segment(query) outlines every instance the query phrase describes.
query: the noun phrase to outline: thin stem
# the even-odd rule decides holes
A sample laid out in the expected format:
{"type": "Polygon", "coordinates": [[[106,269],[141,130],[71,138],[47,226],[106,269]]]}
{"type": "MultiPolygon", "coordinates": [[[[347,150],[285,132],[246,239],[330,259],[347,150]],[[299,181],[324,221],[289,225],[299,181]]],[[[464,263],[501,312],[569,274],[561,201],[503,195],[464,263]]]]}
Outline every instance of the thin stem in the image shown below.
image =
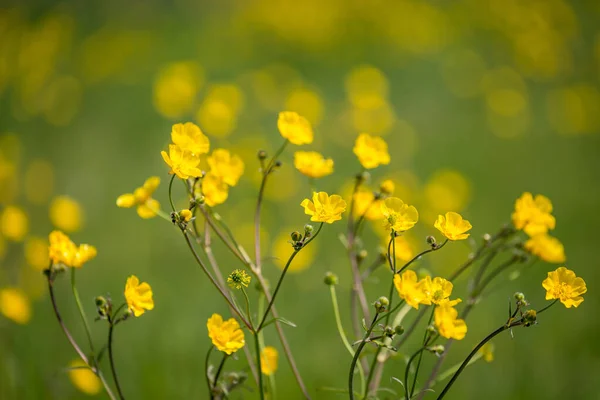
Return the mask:
{"type": "MultiPolygon", "coordinates": [[[[423,352],[419,353],[419,357],[413,380],[413,383],[410,390],[410,397],[412,397],[414,392],[419,371],[421,364],[423,352]]],[[[426,346],[429,335],[429,333],[427,329],[431,323],[433,319],[435,309],[436,308],[432,307],[432,311],[425,331],[423,341],[423,346],[426,346]]],[[[408,385],[408,382],[405,382],[406,385],[408,385]]]]}
{"type": "Polygon", "coordinates": [[[113,332],[115,324],[114,324],[112,319],[109,315],[109,321],[108,319],[109,324],[108,343],[108,349],[109,359],[113,378],[120,400],[124,400],[124,398],[118,379],[114,361],[112,344],[113,342],[113,332]]]}
{"type": "Polygon", "coordinates": [[[349,375],[348,380],[348,388],[349,392],[350,400],[354,399],[353,383],[354,373],[360,354],[365,346],[370,335],[373,329],[376,325],[377,318],[379,314],[376,312],[372,322],[365,335],[359,345],[355,353],[352,361],[350,367],[349,375]]]}
{"type": "Polygon", "coordinates": [[[478,296],[482,293],[484,288],[498,275],[506,269],[519,261],[519,257],[514,257],[499,266],[483,279],[480,284],[479,288],[474,291],[474,297],[478,296]]]}
{"type": "Polygon", "coordinates": [[[260,400],[264,400],[263,374],[262,372],[261,357],[260,345],[259,341],[258,332],[254,332],[253,337],[254,337],[256,356],[256,361],[258,369],[259,380],[258,387],[259,385],[260,400]]]}
{"type": "Polygon", "coordinates": [[[401,269],[396,272],[398,274],[402,272],[407,268],[415,261],[419,259],[424,255],[441,249],[447,244],[449,240],[447,238],[441,245],[433,247],[422,252],[418,254],[405,264],[401,269]]]}
{"type": "Polygon", "coordinates": [[[539,314],[545,311],[551,307],[559,301],[559,299],[555,299],[554,301],[540,310],[535,313],[539,315],[539,314]]]}
{"type": "Polygon", "coordinates": [[[61,328],[66,337],[73,348],[81,359],[101,381],[102,384],[107,394],[112,400],[117,400],[106,380],[97,365],[91,365],[88,358],[79,346],[64,323],[58,308],[53,288],[53,281],[50,275],[52,272],[48,270],[47,275],[50,298],[54,313],[61,328]]]}
{"type": "Polygon", "coordinates": [[[183,231],[182,232],[187,244],[195,259],[209,280],[213,285],[219,292],[229,305],[242,321],[249,329],[253,329],[251,325],[246,319],[241,311],[237,308],[228,295],[215,280],[209,272],[193,246],[187,232],[183,231]]]}
{"type": "Polygon", "coordinates": [[[412,362],[416,356],[421,355],[426,348],[423,346],[409,358],[409,360],[405,369],[404,384],[405,394],[405,398],[406,400],[410,400],[410,399],[412,395],[410,390],[409,389],[410,384],[408,380],[409,378],[410,367],[412,363],[412,362]]]}
{"type": "Polygon", "coordinates": [[[214,346],[212,345],[211,345],[208,350],[205,359],[205,375],[207,386],[207,388],[209,392],[209,396],[212,400],[213,398],[213,390],[210,378],[208,369],[209,365],[210,356],[213,350],[214,350],[214,346]]]}
{"type": "Polygon", "coordinates": [[[175,208],[174,203],[172,197],[172,185],[174,180],[176,176],[174,173],[171,177],[169,184],[168,190],[168,194],[170,205],[173,213],[174,211],[175,213],[175,208]]]}
{"type": "MultiPolygon", "coordinates": [[[[330,285],[330,290],[333,308],[337,327],[339,335],[346,349],[347,349],[351,356],[354,356],[355,352],[352,347],[345,333],[341,319],[338,304],[336,292],[335,285],[330,285]]],[[[359,376],[361,381],[361,387],[364,391],[365,385],[365,380],[364,371],[361,363],[358,363],[359,376]]]]}
{"type": "Polygon", "coordinates": [[[224,353],[221,361],[218,368],[214,378],[213,384],[213,388],[217,386],[218,379],[223,369],[225,362],[226,361],[228,357],[227,353],[224,353]]]}
{"type": "MultiPolygon", "coordinates": [[[[246,309],[247,316],[250,323],[251,327],[253,327],[253,323],[251,314],[250,309],[250,304],[249,299],[244,287],[242,285],[241,290],[244,296],[245,301],[246,309]]],[[[250,329],[253,330],[253,329],[254,328],[250,329]]]]}
{"type": "Polygon", "coordinates": [[[71,286],[74,298],[81,318],[83,322],[91,353],[91,362],[97,366],[97,363],[95,359],[95,352],[90,329],[85,312],[84,311],[76,285],[75,272],[75,268],[71,268],[71,286]]]}
{"type": "Polygon", "coordinates": [[[288,260],[281,274],[272,296],[260,323],[255,331],[260,331],[262,328],[274,302],[282,283],[288,269],[296,255],[303,249],[313,240],[317,237],[320,232],[322,228],[324,223],[321,222],[315,234],[304,243],[302,247],[294,251],[288,260]]]}

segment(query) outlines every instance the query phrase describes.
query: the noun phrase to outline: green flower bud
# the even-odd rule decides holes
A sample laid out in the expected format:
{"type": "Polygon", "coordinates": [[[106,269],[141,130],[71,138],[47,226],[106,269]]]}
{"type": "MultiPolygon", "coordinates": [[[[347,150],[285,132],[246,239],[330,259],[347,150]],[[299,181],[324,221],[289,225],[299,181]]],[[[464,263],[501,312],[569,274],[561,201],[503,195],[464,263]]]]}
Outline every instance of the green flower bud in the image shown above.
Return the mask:
{"type": "Polygon", "coordinates": [[[261,160],[265,160],[267,157],[267,152],[263,150],[259,150],[257,154],[258,159],[261,160]]]}
{"type": "Polygon", "coordinates": [[[396,336],[397,335],[401,335],[403,334],[405,330],[403,326],[399,325],[394,328],[396,336]]]}
{"type": "Polygon", "coordinates": [[[99,317],[105,319],[110,314],[112,306],[110,300],[109,300],[103,296],[99,296],[95,298],[95,303],[99,317]]]}
{"type": "Polygon", "coordinates": [[[359,251],[357,255],[357,259],[358,261],[359,262],[363,261],[368,255],[368,254],[367,250],[362,249],[364,250],[359,251]]]}
{"type": "Polygon", "coordinates": [[[446,348],[442,345],[434,345],[436,346],[431,346],[426,349],[439,357],[440,356],[444,353],[445,349],[446,348]]]}
{"type": "Polygon", "coordinates": [[[324,281],[325,284],[330,286],[333,285],[337,285],[338,281],[338,276],[334,274],[331,272],[327,272],[325,276],[324,281]]]}
{"type": "Polygon", "coordinates": [[[301,240],[302,240],[302,234],[300,233],[301,232],[295,231],[290,234],[292,235],[290,235],[293,242],[297,242],[301,240]]]}
{"type": "Polygon", "coordinates": [[[427,236],[426,239],[427,244],[433,247],[436,245],[436,240],[434,236],[427,236]]]}
{"type": "Polygon", "coordinates": [[[528,310],[524,313],[523,318],[524,322],[525,320],[524,326],[527,327],[536,324],[537,316],[537,314],[535,310],[528,310]]]}
{"type": "Polygon", "coordinates": [[[395,329],[394,329],[390,326],[386,326],[384,330],[384,335],[390,338],[391,338],[396,334],[395,329]]]}
{"type": "Polygon", "coordinates": [[[307,238],[309,238],[312,234],[314,230],[314,228],[311,224],[307,224],[304,226],[305,236],[307,238]]]}
{"type": "Polygon", "coordinates": [[[389,306],[389,301],[386,296],[382,296],[373,304],[375,308],[377,313],[381,313],[386,311],[388,306],[389,306]]]}

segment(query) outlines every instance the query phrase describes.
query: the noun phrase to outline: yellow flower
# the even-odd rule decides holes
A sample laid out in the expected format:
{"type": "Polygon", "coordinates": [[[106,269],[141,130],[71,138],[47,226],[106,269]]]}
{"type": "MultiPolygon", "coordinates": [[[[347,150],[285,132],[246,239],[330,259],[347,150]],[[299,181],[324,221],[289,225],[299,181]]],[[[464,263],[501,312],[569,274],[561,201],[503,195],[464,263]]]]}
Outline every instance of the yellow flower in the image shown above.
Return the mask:
{"type": "Polygon", "coordinates": [[[395,190],[395,185],[393,181],[389,179],[388,179],[381,182],[380,187],[380,192],[385,195],[389,196],[393,195],[393,194],[395,190]]]}
{"type": "Polygon", "coordinates": [[[539,234],[532,237],[526,241],[524,246],[526,250],[543,260],[550,263],[562,263],[566,261],[566,255],[565,257],[564,247],[560,241],[556,238],[546,234],[539,234]]]}
{"type": "Polygon", "coordinates": [[[425,290],[425,280],[417,281],[417,274],[412,270],[407,270],[402,273],[401,277],[399,273],[394,275],[394,284],[399,294],[400,298],[404,299],[409,305],[418,310],[420,304],[431,305],[431,300],[425,290]]]}
{"type": "Polygon", "coordinates": [[[83,264],[92,259],[97,255],[97,251],[95,247],[87,244],[82,244],[78,247],[71,241],[67,235],[60,231],[52,231],[49,236],[49,258],[53,265],[62,264],[68,267],[81,268],[83,264]]]}
{"type": "Polygon", "coordinates": [[[201,192],[204,197],[205,202],[208,206],[213,207],[226,201],[228,197],[228,193],[229,187],[222,179],[216,176],[211,173],[207,173],[203,178],[201,184],[201,192]]]}
{"type": "Polygon", "coordinates": [[[145,282],[141,283],[134,274],[127,279],[124,293],[129,311],[133,312],[134,316],[137,317],[141,316],[146,310],[151,310],[154,308],[153,293],[149,284],[145,282]]]}
{"type": "Polygon", "coordinates": [[[311,178],[320,178],[329,175],[333,172],[333,167],[334,163],[332,159],[325,159],[322,154],[312,151],[297,151],[294,155],[294,166],[303,174],[311,178]]]}
{"type": "Polygon", "coordinates": [[[274,347],[270,346],[266,346],[261,353],[261,369],[263,374],[268,376],[273,375],[276,371],[278,367],[278,352],[274,347]]]}
{"type": "Polygon", "coordinates": [[[171,136],[172,142],[184,151],[190,152],[194,156],[208,153],[210,148],[210,143],[208,137],[204,135],[198,126],[191,122],[186,122],[185,124],[179,123],[172,126],[171,136]]]}
{"type": "Polygon", "coordinates": [[[359,217],[363,215],[366,220],[379,220],[383,219],[383,214],[381,210],[383,202],[381,199],[376,200],[373,192],[366,190],[362,190],[354,193],[354,203],[353,208],[355,217],[359,217]]]}
{"type": "Polygon", "coordinates": [[[81,229],[83,218],[83,211],[79,203],[73,199],[67,196],[58,196],[52,200],[49,210],[49,216],[52,223],[56,228],[69,233],[75,232],[81,229]]]}
{"type": "Polygon", "coordinates": [[[30,301],[22,290],[15,288],[4,288],[0,290],[0,313],[4,315],[6,318],[10,319],[19,324],[27,324],[31,318],[31,310],[30,301]]]}
{"type": "Polygon", "coordinates": [[[244,333],[240,328],[239,323],[234,318],[230,318],[228,321],[224,321],[221,315],[215,313],[207,320],[208,335],[212,341],[213,345],[220,351],[224,352],[229,355],[242,348],[245,344],[244,333]]]}
{"type": "Polygon", "coordinates": [[[460,340],[464,338],[467,332],[467,325],[463,319],[458,319],[458,313],[456,309],[449,304],[444,304],[436,307],[434,313],[435,324],[440,335],[446,338],[460,340]]]}
{"type": "Polygon", "coordinates": [[[335,194],[330,196],[325,192],[313,192],[313,200],[306,199],[302,201],[301,205],[305,210],[305,214],[312,216],[310,221],[317,222],[325,222],[330,224],[334,222],[343,219],[341,215],[346,209],[346,203],[340,196],[335,194]]]}
{"type": "Polygon", "coordinates": [[[385,225],[387,229],[392,229],[398,232],[403,232],[413,227],[418,222],[418,213],[415,207],[405,204],[401,199],[394,197],[389,197],[383,201],[380,208],[384,218],[385,218],[385,225]]]}
{"type": "Polygon", "coordinates": [[[35,268],[37,270],[41,271],[47,268],[49,264],[48,245],[47,241],[41,238],[35,237],[29,237],[26,241],[24,247],[25,258],[28,264],[35,268]]]}
{"type": "Polygon", "coordinates": [[[185,151],[177,145],[171,144],[169,147],[169,155],[164,151],[161,152],[162,157],[165,162],[171,169],[168,174],[175,174],[182,179],[188,179],[190,176],[195,177],[199,177],[202,175],[202,171],[198,167],[200,160],[199,156],[194,156],[191,152],[185,151]]]}
{"type": "Polygon", "coordinates": [[[484,346],[480,348],[478,352],[480,353],[485,361],[489,363],[493,361],[494,359],[494,344],[491,342],[487,342],[484,346]]]}
{"type": "Polygon", "coordinates": [[[550,229],[555,229],[555,218],[551,214],[553,208],[550,200],[546,197],[542,195],[536,195],[534,199],[531,193],[525,192],[515,203],[515,210],[512,215],[513,224],[518,229],[522,229],[530,236],[534,236],[541,233],[545,233],[550,229]]]}
{"type": "Polygon", "coordinates": [[[546,289],[546,300],[558,299],[567,307],[565,308],[577,307],[584,301],[582,295],[587,292],[586,282],[581,278],[576,276],[574,272],[564,267],[560,267],[554,271],[548,273],[548,277],[542,282],[542,286],[546,289]]]}
{"type": "Polygon", "coordinates": [[[375,168],[382,164],[385,165],[389,164],[390,160],[387,143],[382,138],[363,133],[357,137],[353,150],[354,154],[358,157],[359,161],[364,168],[369,169],[375,168]]]}
{"type": "Polygon", "coordinates": [[[102,385],[100,380],[81,359],[73,360],[69,365],[69,377],[73,385],[82,392],[88,395],[94,395],[99,393],[102,389],[102,385]]]}
{"type": "Polygon", "coordinates": [[[439,215],[433,226],[438,229],[444,236],[450,240],[462,240],[468,238],[470,234],[465,232],[469,231],[472,227],[469,221],[464,219],[460,214],[453,212],[448,212],[444,215],[439,215]]]}
{"type": "Polygon", "coordinates": [[[428,275],[422,281],[422,289],[425,293],[427,297],[432,303],[437,305],[448,304],[452,306],[457,304],[462,301],[459,299],[453,300],[449,300],[453,288],[453,284],[445,279],[440,277],[436,277],[432,280],[428,275]]]}
{"type": "Polygon", "coordinates": [[[160,183],[160,178],[156,176],[152,176],[145,181],[142,187],[136,188],[133,193],[127,193],[118,197],[116,201],[117,206],[123,208],[130,208],[137,205],[137,212],[140,217],[146,219],[154,217],[160,209],[160,203],[151,197],[156,190],[160,183]]]}
{"type": "Polygon", "coordinates": [[[281,136],[289,140],[293,144],[297,145],[310,144],[313,140],[313,133],[311,125],[306,119],[295,112],[289,111],[279,112],[279,115],[277,124],[281,136]]]}
{"type": "Polygon", "coordinates": [[[243,286],[247,288],[251,280],[251,278],[245,271],[240,269],[236,269],[227,277],[227,282],[230,287],[240,290],[243,286]]]}
{"type": "Polygon", "coordinates": [[[188,222],[192,219],[193,215],[191,211],[188,209],[184,209],[179,212],[179,215],[182,220],[187,223],[188,222]]]}
{"type": "Polygon", "coordinates": [[[230,186],[236,186],[244,171],[244,164],[241,158],[236,155],[232,155],[227,149],[215,149],[208,158],[207,161],[210,168],[210,173],[215,176],[221,178],[223,182],[230,186]]]}
{"type": "Polygon", "coordinates": [[[6,206],[0,216],[0,233],[7,239],[18,242],[23,240],[27,234],[29,226],[27,214],[22,209],[16,206],[6,206]]]}

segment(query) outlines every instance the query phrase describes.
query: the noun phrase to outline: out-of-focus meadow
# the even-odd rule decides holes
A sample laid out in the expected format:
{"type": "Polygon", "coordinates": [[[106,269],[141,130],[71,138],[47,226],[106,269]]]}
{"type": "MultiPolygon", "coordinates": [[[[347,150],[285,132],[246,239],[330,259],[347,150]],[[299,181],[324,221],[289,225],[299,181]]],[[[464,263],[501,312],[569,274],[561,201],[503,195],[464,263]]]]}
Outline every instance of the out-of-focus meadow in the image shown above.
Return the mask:
{"type": "MultiPolygon", "coordinates": [[[[153,286],[156,309],[119,327],[115,344],[120,377],[127,398],[205,398],[203,359],[209,345],[205,321],[215,311],[229,317],[229,311],[198,269],[178,231],[160,218],[141,220],[134,211],[115,207],[117,196],[131,191],[153,174],[163,178],[156,196],[166,210],[168,170],[159,153],[167,147],[172,123],[194,121],[210,138],[213,147],[225,147],[241,155],[247,169],[239,185],[231,189],[227,203],[215,207],[249,251],[253,244],[252,214],[260,181],[256,154],[259,148],[272,152],[282,143],[276,125],[278,111],[295,110],[315,126],[314,148],[335,160],[335,173],[318,181],[319,190],[347,194],[359,166],[351,147],[360,131],[382,136],[388,142],[392,163],[372,171],[372,186],[389,177],[396,185],[396,196],[417,207],[421,221],[407,236],[414,254],[426,248],[425,235],[435,234],[432,224],[438,213],[457,210],[473,223],[473,239],[509,223],[515,199],[527,190],[550,197],[558,224],[554,233],[565,245],[568,266],[585,279],[590,289],[579,309],[554,308],[540,317],[538,326],[498,337],[494,362],[469,366],[449,396],[456,399],[595,399],[600,362],[596,243],[600,198],[600,2],[537,0],[388,1],[280,0],[197,2],[181,0],[172,2],[5,2],[0,9],[0,288],[17,288],[0,298],[0,310],[15,316],[0,315],[0,399],[76,399],[88,397],[73,385],[65,368],[77,357],[54,320],[42,271],[47,265],[47,234],[55,227],[68,232],[75,241],[95,244],[99,255],[78,272],[78,285],[88,315],[95,315],[94,296],[109,293],[120,302],[126,278],[133,273],[153,286]]],[[[295,263],[277,302],[281,314],[299,326],[285,328],[304,379],[316,399],[338,398],[320,387],[345,387],[350,360],[337,334],[324,273],[331,270],[340,276],[342,317],[349,332],[348,292],[351,270],[338,236],[344,224],[329,226],[295,263]]],[[[299,203],[311,194],[308,182],[292,166],[292,148],[283,154],[284,165],[272,179],[266,193],[263,236],[266,277],[275,282],[288,251],[288,235],[308,221],[299,203]]],[[[536,307],[545,305],[542,281],[555,266],[538,261],[513,282],[506,277],[470,316],[468,337],[453,348],[446,365],[461,361],[474,345],[506,319],[508,297],[521,290],[536,307]]],[[[457,242],[421,261],[418,267],[443,275],[459,266],[470,251],[468,242],[457,242]]],[[[79,339],[85,338],[66,277],[58,280],[56,293],[66,321],[79,339]]],[[[292,374],[283,357],[276,375],[278,395],[283,399],[301,398],[292,374]]],[[[240,266],[221,246],[214,244],[225,273],[240,266]]],[[[374,279],[366,285],[370,301],[386,293],[388,285],[374,279]]],[[[369,226],[372,254],[384,240],[377,222],[369,226]]],[[[388,376],[403,374],[404,363],[397,359],[389,365],[384,385],[394,387],[388,376]]],[[[93,323],[93,336],[98,344],[105,342],[106,324],[93,323]]],[[[273,328],[266,330],[266,343],[279,347],[273,328]]],[[[244,369],[243,357],[228,367],[244,369]]],[[[235,394],[254,398],[256,391],[235,394]]],[[[426,356],[425,368],[435,360],[426,356]]]]}

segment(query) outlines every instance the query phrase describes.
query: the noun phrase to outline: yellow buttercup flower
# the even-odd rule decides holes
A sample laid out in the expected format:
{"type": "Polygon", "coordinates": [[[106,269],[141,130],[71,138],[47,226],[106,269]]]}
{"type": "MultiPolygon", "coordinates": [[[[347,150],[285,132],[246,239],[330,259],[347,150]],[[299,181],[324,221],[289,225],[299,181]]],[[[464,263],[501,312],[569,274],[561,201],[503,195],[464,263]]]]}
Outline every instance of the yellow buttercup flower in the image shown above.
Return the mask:
{"type": "Polygon", "coordinates": [[[388,179],[381,182],[380,187],[380,192],[385,195],[389,196],[393,195],[393,194],[395,190],[395,185],[393,181],[389,179],[388,179]]]}
{"type": "Polygon", "coordinates": [[[457,304],[462,301],[459,299],[453,300],[449,300],[453,288],[453,284],[449,281],[445,279],[440,277],[436,277],[432,280],[428,275],[423,280],[422,286],[421,286],[427,297],[432,303],[437,305],[448,304],[452,306],[457,304]]]}
{"type": "Polygon", "coordinates": [[[334,222],[343,219],[341,215],[346,209],[346,203],[340,196],[335,194],[330,196],[325,192],[313,192],[313,200],[306,199],[302,201],[301,205],[305,210],[305,214],[311,215],[311,221],[316,222],[325,222],[330,224],[334,222]]]}
{"type": "Polygon", "coordinates": [[[515,203],[515,210],[512,215],[512,218],[515,228],[524,230],[530,236],[534,236],[541,233],[545,233],[549,230],[555,228],[555,217],[551,215],[553,208],[551,201],[546,197],[542,195],[536,195],[535,199],[530,192],[525,192],[515,203]]]}
{"type": "Polygon", "coordinates": [[[274,347],[270,346],[266,346],[261,353],[261,369],[263,374],[268,376],[273,375],[276,371],[278,367],[278,351],[274,347]]]}
{"type": "Polygon", "coordinates": [[[284,111],[279,113],[277,125],[281,136],[287,139],[293,144],[297,145],[310,144],[313,140],[313,131],[311,126],[307,119],[299,115],[298,113],[290,111],[284,111]]]}
{"type": "Polygon", "coordinates": [[[469,221],[464,219],[461,215],[455,212],[448,212],[444,215],[439,215],[433,226],[438,229],[448,240],[462,240],[468,238],[470,234],[465,232],[470,230],[472,226],[469,221]]]}
{"type": "Polygon", "coordinates": [[[86,394],[91,395],[98,394],[102,388],[102,384],[100,380],[89,368],[86,363],[79,359],[72,361],[69,365],[69,377],[72,383],[77,389],[86,394]]]}
{"type": "Polygon", "coordinates": [[[420,304],[431,305],[431,300],[428,295],[428,293],[424,290],[425,280],[417,281],[417,274],[412,270],[406,270],[401,274],[394,274],[394,284],[399,294],[400,298],[404,299],[409,305],[418,310],[420,304]]]}
{"type": "Polygon", "coordinates": [[[0,313],[9,319],[19,324],[27,324],[31,318],[31,306],[29,300],[23,291],[17,288],[4,288],[0,290],[0,313]]]}
{"type": "Polygon", "coordinates": [[[208,153],[210,148],[210,143],[208,137],[204,135],[198,126],[191,122],[186,122],[185,124],[179,123],[172,126],[171,136],[172,142],[184,151],[190,152],[194,156],[208,153]]]}
{"type": "Polygon", "coordinates": [[[69,233],[75,232],[81,229],[83,218],[83,209],[77,201],[67,196],[58,196],[52,200],[49,210],[49,216],[52,223],[56,228],[69,233]]]}
{"type": "Polygon", "coordinates": [[[320,178],[331,174],[333,171],[334,162],[331,158],[325,159],[322,154],[312,151],[298,151],[294,153],[294,167],[303,174],[311,178],[320,178]]]}
{"type": "Polygon", "coordinates": [[[161,151],[161,155],[166,164],[171,168],[168,174],[175,174],[182,179],[187,179],[190,177],[199,177],[202,175],[202,171],[198,168],[200,161],[200,157],[193,155],[190,151],[185,151],[177,145],[171,144],[169,147],[169,151],[168,155],[165,151],[161,151]]]}
{"type": "Polygon", "coordinates": [[[49,258],[53,265],[62,264],[67,267],[81,268],[83,264],[92,259],[97,255],[97,251],[95,247],[87,244],[82,244],[77,246],[71,241],[67,235],[60,231],[52,231],[49,236],[49,258]]]}
{"type": "Polygon", "coordinates": [[[37,237],[30,237],[26,239],[24,247],[25,258],[28,264],[33,267],[37,270],[41,271],[47,268],[49,264],[48,243],[47,241],[41,238],[37,237]]]}
{"type": "Polygon", "coordinates": [[[436,306],[434,313],[434,321],[440,335],[446,338],[460,340],[464,338],[467,332],[467,325],[463,319],[458,319],[458,313],[456,309],[449,304],[444,304],[442,305],[436,306]]]}
{"type": "Polygon", "coordinates": [[[387,143],[382,138],[363,133],[357,137],[353,150],[354,154],[358,157],[359,161],[364,168],[371,169],[378,167],[380,165],[386,165],[390,163],[390,158],[387,143]]]}
{"type": "Polygon", "coordinates": [[[25,238],[29,229],[29,224],[27,215],[20,207],[14,206],[5,207],[0,216],[0,233],[7,239],[19,242],[25,238]]]}
{"type": "Polygon", "coordinates": [[[560,241],[556,238],[546,234],[539,234],[532,237],[526,241],[524,247],[531,253],[537,256],[544,261],[551,263],[562,263],[566,261],[566,255],[565,257],[564,247],[560,241]]]}
{"type": "Polygon", "coordinates": [[[584,301],[582,295],[587,292],[586,282],[581,278],[576,276],[574,272],[564,267],[560,267],[554,271],[548,273],[548,277],[542,282],[542,286],[546,289],[546,300],[558,299],[567,307],[565,308],[577,307],[584,301]]]}
{"type": "Polygon", "coordinates": [[[228,197],[228,193],[229,187],[222,179],[216,176],[211,173],[207,173],[203,178],[201,184],[201,192],[204,197],[205,202],[208,206],[213,207],[226,201],[228,197]]]}
{"type": "Polygon", "coordinates": [[[387,229],[392,229],[397,232],[403,232],[413,227],[417,223],[419,215],[415,207],[405,204],[401,199],[394,197],[389,197],[383,201],[380,207],[382,213],[385,220],[385,225],[387,229]]]}
{"type": "Polygon", "coordinates": [[[160,183],[160,178],[156,176],[152,176],[145,181],[142,187],[136,188],[133,193],[127,193],[119,196],[116,201],[117,206],[123,208],[130,208],[137,205],[137,212],[140,217],[145,219],[155,217],[160,209],[160,203],[156,200],[152,198],[152,195],[156,190],[160,183]]]}
{"type": "Polygon", "coordinates": [[[221,178],[223,182],[230,186],[236,186],[244,171],[244,164],[241,158],[236,155],[232,155],[227,149],[215,149],[207,159],[208,164],[210,168],[210,173],[216,177],[221,178]]]}
{"type": "Polygon", "coordinates": [[[135,317],[139,317],[147,310],[151,310],[154,308],[153,293],[149,284],[145,282],[141,283],[134,274],[127,279],[124,293],[129,311],[133,313],[135,317]]]}
{"type": "Polygon", "coordinates": [[[245,271],[240,269],[236,269],[227,277],[227,282],[230,287],[240,290],[243,286],[247,288],[251,280],[251,278],[245,271]]]}
{"type": "Polygon", "coordinates": [[[363,215],[366,220],[379,220],[383,219],[383,214],[381,210],[381,207],[383,203],[383,200],[379,199],[376,200],[373,192],[366,190],[359,190],[354,195],[354,202],[353,209],[355,217],[359,217],[363,215]]]}
{"type": "Polygon", "coordinates": [[[188,209],[184,209],[179,212],[179,215],[182,220],[187,223],[188,222],[192,219],[193,215],[193,213],[188,209]]]}
{"type": "Polygon", "coordinates": [[[220,351],[224,352],[229,355],[242,348],[245,344],[244,333],[240,328],[239,323],[234,318],[224,321],[221,315],[215,313],[207,320],[208,335],[212,341],[213,345],[220,351]]]}

